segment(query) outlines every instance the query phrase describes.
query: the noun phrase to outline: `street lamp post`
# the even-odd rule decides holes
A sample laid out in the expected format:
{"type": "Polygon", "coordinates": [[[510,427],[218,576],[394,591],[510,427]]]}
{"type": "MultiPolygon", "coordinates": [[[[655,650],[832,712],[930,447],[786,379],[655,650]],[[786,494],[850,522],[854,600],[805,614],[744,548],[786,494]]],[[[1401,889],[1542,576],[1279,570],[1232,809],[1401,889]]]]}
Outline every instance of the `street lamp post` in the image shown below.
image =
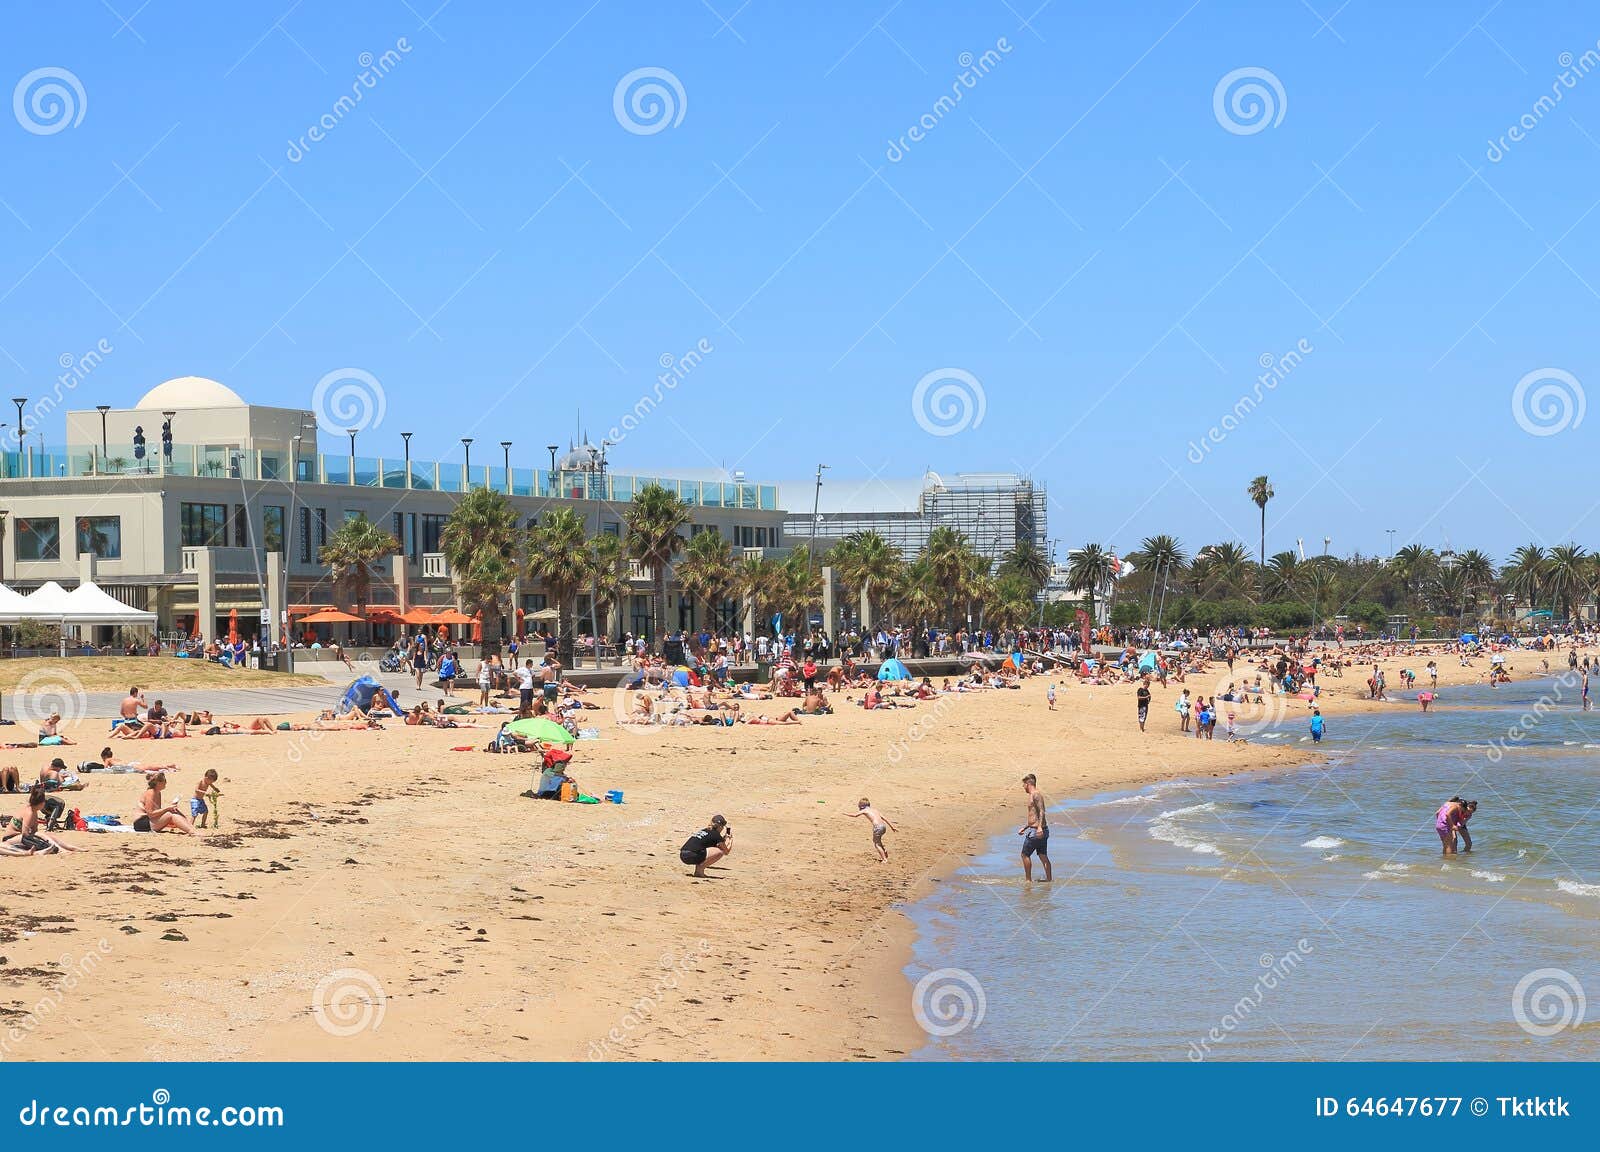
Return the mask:
{"type": "Polygon", "coordinates": [[[469,437],[464,437],[461,441],[464,447],[464,460],[465,486],[466,490],[470,491],[472,487],[470,460],[470,448],[473,438],[469,437]]]}
{"type": "MultiPolygon", "coordinates": [[[[17,417],[16,432],[19,451],[19,465],[22,465],[26,455],[25,442],[26,431],[23,420],[23,409],[27,401],[27,397],[11,398],[17,409],[17,417]]],[[[32,476],[31,458],[27,458],[25,467],[19,466],[19,475],[32,476]]]]}
{"type": "Polygon", "coordinates": [[[509,460],[509,451],[513,442],[509,441],[500,442],[504,455],[505,490],[508,496],[512,494],[513,490],[509,460]]]}
{"type": "Polygon", "coordinates": [[[817,466],[810,542],[808,548],[808,575],[814,562],[815,545],[818,531],[818,525],[820,502],[820,490],[822,486],[823,472],[829,468],[825,463],[817,466]]]}
{"type": "Polygon", "coordinates": [[[546,446],[550,456],[550,463],[549,480],[550,494],[554,493],[556,486],[555,476],[556,472],[556,454],[558,450],[558,444],[551,444],[546,446]]]}
{"type": "Polygon", "coordinates": [[[170,470],[173,462],[173,456],[175,445],[172,423],[176,415],[176,410],[164,410],[162,414],[164,418],[162,454],[164,465],[163,471],[170,470]]]}
{"type": "MultiPolygon", "coordinates": [[[[102,424],[102,446],[101,459],[108,457],[107,415],[111,405],[101,404],[95,406],[101,416],[102,424]]],[[[98,474],[99,461],[97,461],[93,471],[98,474]]]]}
{"type": "Polygon", "coordinates": [[[1389,554],[1391,560],[1394,555],[1394,537],[1397,530],[1391,529],[1386,530],[1389,537],[1389,554]]]}
{"type": "Polygon", "coordinates": [[[289,626],[287,608],[291,598],[289,567],[290,537],[297,532],[296,506],[298,475],[298,457],[304,433],[297,433],[292,439],[292,448],[290,482],[290,501],[288,519],[285,529],[281,560],[282,576],[282,593],[285,604],[284,617],[282,622],[284,643],[283,649],[287,664],[285,671],[293,672],[293,638],[288,631],[289,626]]]}
{"type": "Polygon", "coordinates": [[[409,432],[402,432],[401,434],[404,444],[404,454],[405,488],[409,490],[412,486],[412,482],[410,468],[410,440],[413,433],[409,432]]]}

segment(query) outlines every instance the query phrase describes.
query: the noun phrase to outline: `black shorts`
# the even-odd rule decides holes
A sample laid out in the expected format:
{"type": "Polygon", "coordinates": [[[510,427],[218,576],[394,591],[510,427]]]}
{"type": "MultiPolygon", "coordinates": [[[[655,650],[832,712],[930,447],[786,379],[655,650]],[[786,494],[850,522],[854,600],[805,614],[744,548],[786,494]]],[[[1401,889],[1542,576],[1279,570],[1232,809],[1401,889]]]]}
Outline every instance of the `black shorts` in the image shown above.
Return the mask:
{"type": "Polygon", "coordinates": [[[680,859],[685,865],[698,866],[704,863],[707,857],[706,849],[699,849],[693,850],[685,848],[680,851],[680,859]]]}
{"type": "Polygon", "coordinates": [[[533,689],[529,688],[522,688],[519,693],[520,697],[520,703],[523,708],[531,708],[533,700],[533,689]]]}
{"type": "Polygon", "coordinates": [[[135,832],[151,832],[151,822],[148,816],[142,815],[135,819],[133,826],[135,832]]]}
{"type": "Polygon", "coordinates": [[[1036,833],[1030,833],[1024,837],[1021,854],[1025,859],[1036,854],[1042,858],[1048,858],[1048,847],[1049,829],[1046,827],[1036,833]]]}

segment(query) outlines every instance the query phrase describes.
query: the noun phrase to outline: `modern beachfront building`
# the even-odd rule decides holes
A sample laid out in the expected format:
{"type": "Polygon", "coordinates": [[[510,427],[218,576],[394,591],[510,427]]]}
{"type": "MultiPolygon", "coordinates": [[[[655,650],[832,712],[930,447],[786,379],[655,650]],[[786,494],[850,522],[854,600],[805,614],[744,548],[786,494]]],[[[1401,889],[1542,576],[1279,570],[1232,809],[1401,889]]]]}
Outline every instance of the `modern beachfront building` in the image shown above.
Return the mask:
{"type": "MultiPolygon", "coordinates": [[[[611,472],[602,453],[586,447],[570,451],[547,468],[511,467],[508,442],[452,462],[411,460],[409,432],[391,436],[392,455],[321,452],[312,411],[250,404],[218,381],[186,376],[154,387],[133,408],[72,411],[66,416],[67,448],[44,448],[9,438],[0,471],[0,582],[25,593],[52,579],[70,588],[89,576],[121,602],[157,613],[162,635],[223,635],[232,611],[247,636],[268,620],[278,624],[320,607],[351,607],[334,588],[319,551],[343,521],[363,516],[392,533],[401,547],[372,589],[370,624],[353,626],[357,638],[386,644],[399,626],[391,619],[410,607],[454,605],[452,574],[439,542],[450,511],[466,490],[485,485],[505,493],[529,524],[558,506],[574,509],[593,533],[623,533],[625,506],[648,480],[657,479],[688,502],[697,529],[714,528],[730,540],[761,539],[768,548],[782,547],[784,517],[775,485],[635,476],[611,472]]],[[[621,629],[647,635],[650,626],[649,573],[634,568],[634,593],[621,612],[621,629]]],[[[678,596],[669,576],[666,628],[699,626],[693,599],[678,596]]],[[[519,613],[549,608],[538,584],[520,583],[512,592],[519,613]]],[[[587,629],[588,597],[580,598],[580,627],[587,629]]]]}
{"type": "Polygon", "coordinates": [[[957,473],[946,477],[930,471],[918,480],[888,480],[880,478],[858,481],[826,474],[819,489],[786,484],[793,506],[784,524],[784,535],[795,547],[807,544],[815,531],[819,551],[853,533],[875,530],[908,561],[914,559],[936,527],[951,527],[964,534],[973,546],[995,566],[1019,540],[1032,541],[1042,554],[1048,555],[1047,496],[1044,485],[1012,473],[957,473]]]}

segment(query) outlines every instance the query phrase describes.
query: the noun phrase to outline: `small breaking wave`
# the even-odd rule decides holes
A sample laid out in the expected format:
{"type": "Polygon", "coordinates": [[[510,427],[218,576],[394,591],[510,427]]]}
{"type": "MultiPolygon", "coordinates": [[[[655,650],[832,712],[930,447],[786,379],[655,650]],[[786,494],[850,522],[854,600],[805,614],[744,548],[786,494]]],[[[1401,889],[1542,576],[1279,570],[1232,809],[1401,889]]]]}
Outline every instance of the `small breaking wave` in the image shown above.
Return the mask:
{"type": "Polygon", "coordinates": [[[1321,850],[1343,847],[1347,842],[1340,838],[1334,836],[1320,835],[1304,843],[1302,847],[1321,850]]]}
{"type": "Polygon", "coordinates": [[[1200,854],[1222,856],[1222,851],[1218,846],[1197,838],[1182,830],[1179,824],[1180,819],[1190,814],[1215,811],[1216,805],[1213,801],[1161,813],[1150,821],[1148,831],[1153,838],[1200,854]]]}
{"type": "Polygon", "coordinates": [[[1556,887],[1561,891],[1574,895],[1589,897],[1600,897],[1600,884],[1587,884],[1564,880],[1557,880],[1556,887]]]}

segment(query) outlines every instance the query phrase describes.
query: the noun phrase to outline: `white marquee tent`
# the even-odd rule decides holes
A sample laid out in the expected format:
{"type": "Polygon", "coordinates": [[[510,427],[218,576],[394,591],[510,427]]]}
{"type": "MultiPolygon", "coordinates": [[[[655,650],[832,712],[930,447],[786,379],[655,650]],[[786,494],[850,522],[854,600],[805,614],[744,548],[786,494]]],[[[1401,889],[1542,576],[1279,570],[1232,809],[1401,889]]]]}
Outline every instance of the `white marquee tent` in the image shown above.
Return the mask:
{"type": "Polygon", "coordinates": [[[0,624],[15,624],[30,621],[63,625],[116,625],[134,627],[153,627],[158,619],[155,614],[133,608],[115,599],[91,582],[85,582],[69,593],[53,580],[26,596],[20,595],[8,587],[0,584],[0,624]]]}

